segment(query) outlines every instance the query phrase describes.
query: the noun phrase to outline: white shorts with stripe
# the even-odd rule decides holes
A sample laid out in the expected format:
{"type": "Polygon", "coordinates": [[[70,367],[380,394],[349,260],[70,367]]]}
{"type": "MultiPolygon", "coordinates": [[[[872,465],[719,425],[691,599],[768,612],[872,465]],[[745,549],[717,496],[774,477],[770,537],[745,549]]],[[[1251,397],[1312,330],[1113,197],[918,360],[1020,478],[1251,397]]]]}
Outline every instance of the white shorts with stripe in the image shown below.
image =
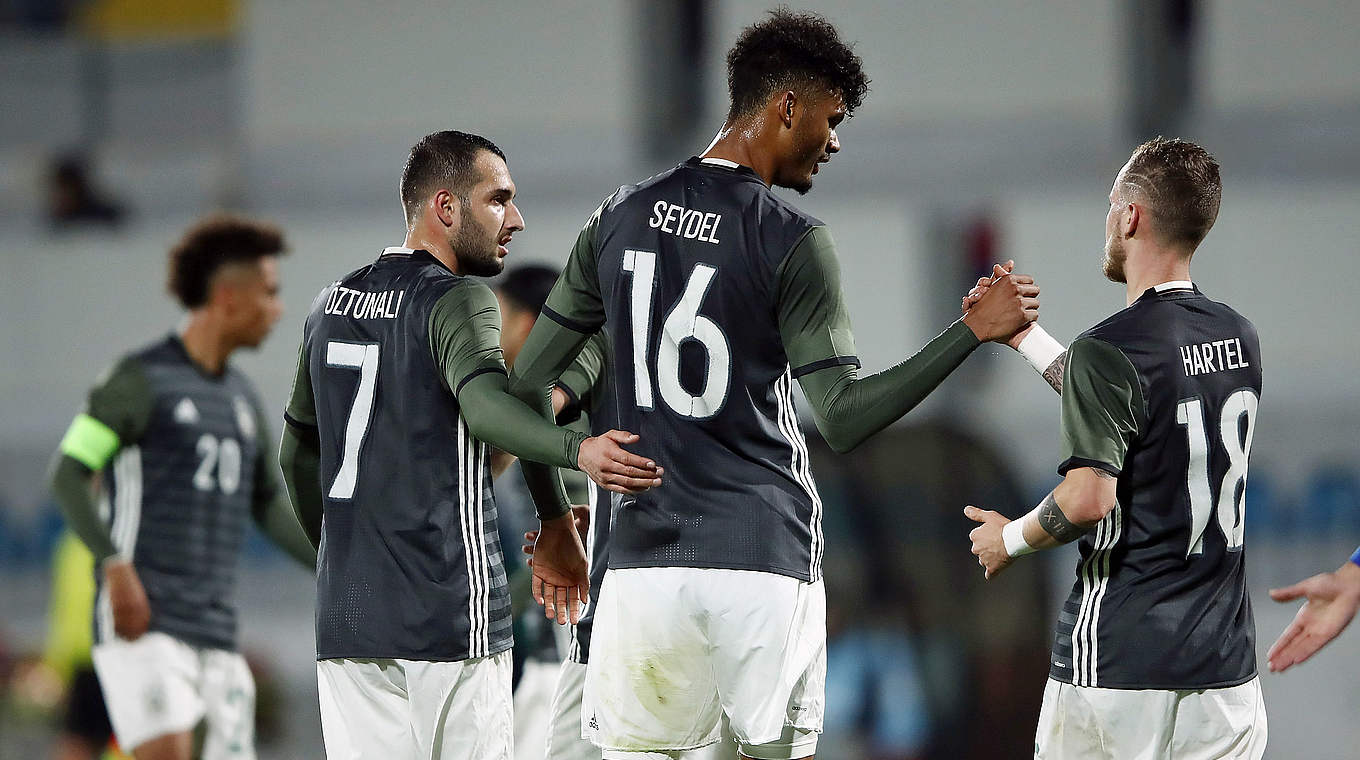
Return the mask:
{"type": "Polygon", "coordinates": [[[1267,724],[1259,677],[1238,686],[1191,691],[1115,689],[1077,686],[1049,679],[1044,694],[1035,741],[1035,758],[1050,760],[1258,760],[1264,756],[1267,738],[1267,724]]]}
{"type": "Polygon", "coordinates": [[[192,731],[202,722],[205,730],[202,754],[203,760],[254,760],[255,685],[243,656],[231,651],[195,647],[161,632],[149,632],[132,641],[115,637],[92,647],[93,661],[116,738],[124,750],[131,750],[157,737],[192,731]]]}
{"type": "Polygon", "coordinates": [[[328,760],[513,760],[513,738],[510,651],[486,657],[450,662],[440,662],[393,659],[334,659],[317,661],[317,670],[323,739],[328,760]]]}
{"type": "Polygon", "coordinates": [[[758,758],[800,758],[812,755],[822,726],[826,661],[825,594],[823,585],[765,572],[679,567],[610,570],[605,576],[596,612],[590,659],[583,691],[582,731],[609,759],[639,752],[675,752],[708,746],[720,740],[724,715],[743,754],[758,758]]]}

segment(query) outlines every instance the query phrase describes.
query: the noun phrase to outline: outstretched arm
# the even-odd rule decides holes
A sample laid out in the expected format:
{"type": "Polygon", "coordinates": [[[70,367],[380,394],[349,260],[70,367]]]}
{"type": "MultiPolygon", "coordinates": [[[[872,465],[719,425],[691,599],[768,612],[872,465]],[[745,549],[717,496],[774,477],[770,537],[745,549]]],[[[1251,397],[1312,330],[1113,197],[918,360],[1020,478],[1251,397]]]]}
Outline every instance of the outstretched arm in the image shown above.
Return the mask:
{"type": "Polygon", "coordinates": [[[1268,667],[1274,672],[1281,672],[1296,664],[1304,662],[1339,635],[1349,624],[1360,609],[1360,549],[1335,572],[1318,574],[1286,588],[1270,590],[1270,595],[1276,602],[1286,602],[1305,597],[1306,603],[1272,646],[1267,655],[1268,667]]]}
{"type": "Polygon", "coordinates": [[[1036,318],[1038,289],[1027,275],[1007,275],[962,319],[954,323],[911,358],[883,372],[860,378],[848,313],[840,286],[840,272],[832,239],[824,227],[813,227],[779,265],[778,317],[782,340],[793,372],[806,394],[819,430],[833,449],[844,454],[912,409],[934,390],[981,342],[1008,337],[1036,318]]]}
{"type": "MultiPolygon", "coordinates": [[[[1020,353],[1026,360],[1057,393],[1062,394],[1066,357],[1066,350],[1060,342],[1050,336],[1037,321],[1007,339],[1007,344],[1020,353]]],[[[994,265],[992,276],[979,278],[975,287],[962,299],[962,311],[966,315],[988,290],[995,278],[1004,276],[1012,271],[1015,262],[1009,260],[1005,266],[994,265]]]]}

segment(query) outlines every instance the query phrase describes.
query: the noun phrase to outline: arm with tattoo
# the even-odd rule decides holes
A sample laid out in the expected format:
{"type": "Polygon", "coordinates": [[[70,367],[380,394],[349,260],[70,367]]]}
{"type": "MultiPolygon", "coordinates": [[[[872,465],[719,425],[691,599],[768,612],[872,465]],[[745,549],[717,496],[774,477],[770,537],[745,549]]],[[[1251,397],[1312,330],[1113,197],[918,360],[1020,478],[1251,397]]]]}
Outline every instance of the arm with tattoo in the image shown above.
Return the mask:
{"type": "Polygon", "coordinates": [[[980,524],[970,534],[974,553],[990,578],[1009,565],[1014,558],[1076,541],[1094,529],[1116,505],[1117,480],[1114,475],[1098,468],[1083,467],[1070,470],[1064,480],[1030,512],[1014,521],[1008,520],[997,512],[970,506],[965,509],[965,516],[980,524]]]}

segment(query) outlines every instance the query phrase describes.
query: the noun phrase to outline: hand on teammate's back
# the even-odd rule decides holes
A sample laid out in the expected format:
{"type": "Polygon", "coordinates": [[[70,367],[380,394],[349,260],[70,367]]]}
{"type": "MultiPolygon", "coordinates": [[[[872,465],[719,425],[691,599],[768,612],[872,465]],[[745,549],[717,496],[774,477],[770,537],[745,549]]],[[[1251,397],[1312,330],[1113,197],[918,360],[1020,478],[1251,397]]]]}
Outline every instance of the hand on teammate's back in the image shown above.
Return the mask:
{"type": "Polygon", "coordinates": [[[109,597],[115,632],[118,637],[130,641],[135,640],[144,634],[149,628],[151,613],[149,602],[142,584],[131,561],[122,561],[109,561],[104,567],[105,581],[109,591],[109,597]]]}
{"type": "Polygon", "coordinates": [[[640,438],[635,434],[618,430],[611,430],[601,435],[589,438],[582,442],[578,455],[578,468],[606,490],[628,494],[636,494],[660,485],[664,470],[651,460],[631,453],[619,445],[636,443],[640,438]]]}
{"type": "Polygon", "coordinates": [[[1038,318],[1039,300],[1039,289],[1031,276],[1012,273],[1000,265],[994,265],[990,281],[974,302],[969,303],[972,294],[964,299],[964,321],[981,341],[1010,340],[1038,318]]]}

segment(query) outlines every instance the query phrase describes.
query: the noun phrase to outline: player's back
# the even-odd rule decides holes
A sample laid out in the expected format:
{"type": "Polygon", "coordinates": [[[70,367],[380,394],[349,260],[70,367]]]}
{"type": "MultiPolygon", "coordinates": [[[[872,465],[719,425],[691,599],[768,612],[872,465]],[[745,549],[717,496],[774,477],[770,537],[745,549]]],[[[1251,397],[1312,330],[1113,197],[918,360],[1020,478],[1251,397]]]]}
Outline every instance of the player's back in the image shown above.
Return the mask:
{"type": "MultiPolygon", "coordinates": [[[[1172,283],[1147,292],[1130,306],[1078,338],[1114,348],[1113,362],[1127,361],[1138,381],[1131,402],[1137,424],[1118,478],[1118,506],[1080,544],[1082,558],[1074,588],[1060,619],[1052,676],[1082,686],[1160,689],[1210,688],[1240,684],[1255,676],[1254,625],[1246,589],[1243,538],[1246,475],[1262,381],[1259,341],[1254,326],[1231,308],[1210,300],[1187,283],[1172,283]]],[[[1063,467],[1096,464],[1069,460],[1063,467]]]]}
{"type": "Polygon", "coordinates": [[[779,266],[802,238],[819,223],[773,195],[755,172],[728,162],[691,160],[641,185],[621,188],[600,210],[595,247],[600,290],[607,318],[605,329],[615,350],[614,382],[617,425],[641,435],[640,450],[667,468],[664,486],[624,500],[615,514],[609,567],[681,566],[760,570],[812,581],[820,576],[820,507],[793,405],[790,369],[777,322],[779,266]]]}
{"type": "Polygon", "coordinates": [[[454,660],[494,654],[510,647],[509,605],[486,447],[469,434],[455,395],[440,372],[431,349],[430,316],[438,300],[456,288],[485,287],[454,274],[426,251],[389,248],[373,263],[350,274],[322,292],[307,319],[304,338],[321,448],[321,487],[324,500],[323,534],[318,559],[318,658],[361,657],[454,660]]]}

